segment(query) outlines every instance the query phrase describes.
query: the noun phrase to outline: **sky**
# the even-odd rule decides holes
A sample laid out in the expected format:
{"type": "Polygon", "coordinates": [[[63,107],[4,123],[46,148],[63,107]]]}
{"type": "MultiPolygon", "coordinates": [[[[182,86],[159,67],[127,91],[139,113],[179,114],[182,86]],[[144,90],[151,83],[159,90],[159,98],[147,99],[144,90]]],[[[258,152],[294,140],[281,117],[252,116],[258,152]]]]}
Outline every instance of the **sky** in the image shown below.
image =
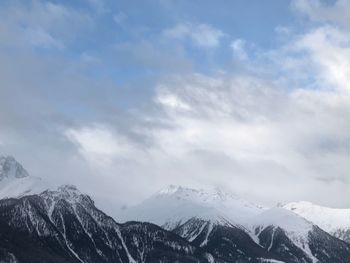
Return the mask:
{"type": "Polygon", "coordinates": [[[245,198],[266,205],[292,201],[304,200],[335,207],[350,207],[350,24],[350,2],[346,0],[327,1],[323,0],[236,0],[232,1],[166,0],[125,1],[109,0],[25,0],[2,0],[0,4],[0,153],[14,156],[32,174],[58,184],[71,183],[95,197],[100,206],[122,207],[134,204],[169,184],[175,184],[198,188],[219,187],[232,191],[245,198]]]}

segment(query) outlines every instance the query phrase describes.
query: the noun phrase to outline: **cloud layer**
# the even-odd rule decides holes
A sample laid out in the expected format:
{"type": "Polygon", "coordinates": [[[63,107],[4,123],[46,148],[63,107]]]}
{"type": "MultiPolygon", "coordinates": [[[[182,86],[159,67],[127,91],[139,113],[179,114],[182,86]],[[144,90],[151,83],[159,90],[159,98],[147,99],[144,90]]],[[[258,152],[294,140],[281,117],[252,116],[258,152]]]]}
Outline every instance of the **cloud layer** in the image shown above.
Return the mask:
{"type": "Polygon", "coordinates": [[[302,199],[335,206],[349,206],[349,195],[344,191],[349,187],[350,115],[350,39],[345,10],[349,11],[350,6],[340,0],[331,5],[318,1],[294,0],[290,7],[299,20],[288,25],[277,25],[270,30],[275,33],[276,43],[268,48],[215,26],[209,21],[178,17],[173,17],[161,26],[140,25],[129,9],[110,6],[108,0],[103,6],[92,0],[88,6],[71,6],[43,1],[7,3],[0,11],[3,22],[0,26],[0,75],[2,80],[0,102],[0,152],[14,154],[33,173],[58,182],[70,182],[95,195],[107,206],[116,200],[122,204],[137,202],[154,191],[168,184],[184,184],[196,187],[220,186],[229,188],[247,198],[267,204],[302,199]],[[110,34],[96,36],[103,24],[110,34]]]}

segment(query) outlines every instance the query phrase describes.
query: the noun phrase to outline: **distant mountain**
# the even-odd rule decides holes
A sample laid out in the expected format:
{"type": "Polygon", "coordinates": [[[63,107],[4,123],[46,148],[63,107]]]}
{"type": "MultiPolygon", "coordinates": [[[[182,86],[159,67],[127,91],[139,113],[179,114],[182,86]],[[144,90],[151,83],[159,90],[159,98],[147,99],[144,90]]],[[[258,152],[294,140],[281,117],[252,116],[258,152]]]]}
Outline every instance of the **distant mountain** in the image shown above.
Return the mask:
{"type": "Polygon", "coordinates": [[[283,261],[290,262],[308,262],[313,263],[320,262],[324,263],[343,262],[350,258],[350,245],[347,243],[332,236],[324,231],[314,224],[299,216],[283,208],[276,207],[265,211],[256,217],[250,222],[260,245],[267,249],[268,251],[283,257],[283,261]]]}
{"type": "Polygon", "coordinates": [[[289,210],[301,216],[317,225],[330,234],[340,239],[350,243],[350,209],[346,209],[332,208],[316,205],[309,202],[302,201],[304,202],[293,202],[285,205],[284,208],[289,210]]]}
{"type": "Polygon", "coordinates": [[[263,207],[254,204],[241,199],[234,194],[217,189],[206,191],[202,189],[194,189],[178,186],[171,185],[160,191],[140,204],[125,211],[124,220],[135,220],[154,223],[181,236],[186,239],[194,245],[202,248],[210,252],[219,260],[223,262],[264,262],[264,260],[280,258],[269,253],[252,239],[253,234],[245,226],[247,219],[264,211],[263,207]]]}
{"type": "Polygon", "coordinates": [[[229,222],[242,228],[246,220],[254,215],[259,214],[265,208],[239,198],[235,194],[216,189],[208,191],[201,189],[198,190],[179,186],[170,185],[170,186],[158,192],[137,206],[127,209],[121,217],[123,221],[134,220],[152,222],[165,228],[171,230],[193,218],[193,217],[219,224],[229,222]]]}
{"type": "Polygon", "coordinates": [[[118,224],[111,218],[95,207],[93,201],[87,196],[81,194],[74,186],[64,186],[55,191],[46,191],[39,195],[26,196],[16,199],[6,199],[0,200],[0,259],[4,262],[26,262],[44,263],[82,262],[86,263],[105,262],[213,262],[213,257],[201,249],[196,247],[180,237],[157,226],[149,223],[130,222],[125,224],[118,224]]]}
{"type": "Polygon", "coordinates": [[[137,206],[130,209],[126,213],[130,218],[134,217],[138,220],[153,222],[185,238],[194,245],[205,249],[224,262],[263,262],[268,260],[294,263],[305,262],[320,262],[324,263],[341,262],[350,259],[350,245],[328,234],[316,225],[285,209],[276,207],[271,209],[264,208],[241,199],[233,194],[217,190],[211,191],[198,190],[180,187],[170,186],[154,195],[137,206]]]}
{"type": "Polygon", "coordinates": [[[51,187],[49,184],[42,179],[38,177],[30,176],[28,172],[11,156],[4,156],[0,155],[0,199],[4,198],[15,197],[20,197],[26,195],[39,193],[51,187]]]}

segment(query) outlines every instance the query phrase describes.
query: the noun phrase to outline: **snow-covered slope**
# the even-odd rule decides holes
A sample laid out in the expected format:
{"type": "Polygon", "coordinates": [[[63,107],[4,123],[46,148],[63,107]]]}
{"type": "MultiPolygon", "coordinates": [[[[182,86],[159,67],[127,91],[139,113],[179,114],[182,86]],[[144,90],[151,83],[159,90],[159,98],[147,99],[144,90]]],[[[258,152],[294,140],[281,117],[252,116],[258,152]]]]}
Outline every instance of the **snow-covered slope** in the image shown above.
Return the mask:
{"type": "MultiPolygon", "coordinates": [[[[265,211],[256,217],[252,219],[251,226],[261,244],[265,247],[268,245],[267,248],[270,252],[274,247],[274,240],[278,231],[280,232],[282,231],[291,242],[294,245],[302,250],[306,255],[312,259],[312,262],[317,262],[310,251],[309,244],[309,232],[313,230],[313,224],[307,221],[303,218],[291,212],[279,207],[275,207],[265,211]],[[269,238],[269,244],[263,243],[262,233],[264,233],[264,231],[272,234],[269,238]]],[[[306,258],[303,253],[298,253],[300,254],[295,256],[301,258],[306,258]]],[[[278,244],[279,247],[282,244],[278,244]]]]}
{"type": "Polygon", "coordinates": [[[283,257],[295,262],[343,262],[341,261],[350,257],[350,246],[346,243],[330,235],[311,222],[292,212],[280,207],[274,207],[263,212],[251,220],[250,224],[258,239],[260,244],[268,250],[283,257]]]}
{"type": "Polygon", "coordinates": [[[39,193],[51,187],[50,185],[42,179],[38,177],[32,176],[11,156],[0,156],[0,199],[4,198],[15,197],[19,197],[25,195],[34,194],[39,193]]]}
{"type": "Polygon", "coordinates": [[[192,218],[172,231],[187,240],[192,244],[208,251],[221,262],[249,262],[253,263],[270,262],[284,262],[282,261],[275,261],[283,258],[271,253],[261,246],[253,239],[250,233],[243,229],[235,226],[228,223],[224,224],[216,224],[210,221],[206,221],[201,219],[192,218]]]}
{"type": "Polygon", "coordinates": [[[302,236],[307,236],[308,232],[312,230],[313,224],[305,219],[295,214],[280,207],[274,207],[264,211],[260,214],[253,218],[252,219],[250,224],[254,227],[259,226],[265,227],[270,226],[274,226],[279,227],[286,230],[291,236],[295,235],[299,237],[302,236]]]}
{"type": "Polygon", "coordinates": [[[325,207],[314,204],[310,202],[300,201],[302,202],[294,202],[286,204],[284,208],[289,210],[301,216],[317,225],[332,235],[345,241],[350,243],[350,209],[341,209],[325,207]]]}
{"type": "Polygon", "coordinates": [[[246,222],[251,218],[264,211],[264,208],[241,199],[235,195],[218,189],[207,191],[201,189],[199,190],[172,185],[160,191],[139,205],[127,210],[125,215],[124,220],[133,220],[151,222],[163,227],[186,239],[194,245],[205,249],[221,262],[274,262],[269,260],[277,260],[282,257],[272,255],[263,248],[253,239],[253,235],[246,226],[246,222]]]}
{"type": "Polygon", "coordinates": [[[173,229],[192,218],[197,218],[210,221],[216,223],[224,223],[229,222],[235,225],[244,225],[246,219],[261,212],[263,208],[259,206],[238,198],[236,195],[217,189],[209,191],[192,189],[179,186],[171,185],[165,189],[160,191],[140,204],[125,211],[122,219],[125,221],[132,220],[146,221],[151,222],[169,229],[173,229]]]}

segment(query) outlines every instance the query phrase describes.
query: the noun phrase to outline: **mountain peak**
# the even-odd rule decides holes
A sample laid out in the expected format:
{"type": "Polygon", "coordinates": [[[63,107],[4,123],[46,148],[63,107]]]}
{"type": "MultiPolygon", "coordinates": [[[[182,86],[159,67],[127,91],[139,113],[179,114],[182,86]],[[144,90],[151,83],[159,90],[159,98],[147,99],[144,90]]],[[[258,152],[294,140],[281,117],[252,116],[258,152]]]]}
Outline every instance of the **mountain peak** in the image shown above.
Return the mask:
{"type": "Polygon", "coordinates": [[[188,188],[182,186],[170,185],[136,206],[128,209],[125,213],[123,221],[131,220],[148,221],[165,227],[169,229],[187,221],[192,218],[198,218],[216,223],[229,221],[233,224],[238,225],[242,225],[246,220],[246,218],[261,212],[262,208],[255,204],[249,202],[237,197],[235,194],[216,188],[209,190],[188,188]]]}
{"type": "Polygon", "coordinates": [[[56,190],[47,190],[39,194],[47,200],[51,200],[50,202],[50,206],[55,203],[61,200],[65,200],[67,202],[71,204],[80,204],[90,206],[94,204],[93,200],[87,195],[83,194],[78,190],[76,186],[72,185],[61,185],[63,186],[59,186],[56,190]]]}
{"type": "Polygon", "coordinates": [[[21,178],[28,177],[29,175],[27,171],[23,168],[21,164],[17,162],[15,158],[11,156],[0,156],[0,181],[6,178],[21,178]]]}
{"type": "Polygon", "coordinates": [[[67,184],[68,185],[63,185],[58,187],[58,191],[70,193],[73,194],[71,193],[77,194],[81,194],[77,187],[75,185],[67,184]]]}
{"type": "Polygon", "coordinates": [[[47,190],[42,193],[42,194],[46,195],[50,195],[59,199],[75,200],[79,200],[82,195],[82,194],[77,188],[75,185],[61,185],[55,190],[47,190]]]}
{"type": "Polygon", "coordinates": [[[170,185],[163,189],[156,194],[156,196],[161,197],[167,196],[170,197],[174,197],[178,199],[190,200],[199,203],[211,203],[224,202],[232,200],[239,200],[240,198],[235,194],[217,187],[210,189],[197,189],[191,188],[175,185],[170,185]]]}

